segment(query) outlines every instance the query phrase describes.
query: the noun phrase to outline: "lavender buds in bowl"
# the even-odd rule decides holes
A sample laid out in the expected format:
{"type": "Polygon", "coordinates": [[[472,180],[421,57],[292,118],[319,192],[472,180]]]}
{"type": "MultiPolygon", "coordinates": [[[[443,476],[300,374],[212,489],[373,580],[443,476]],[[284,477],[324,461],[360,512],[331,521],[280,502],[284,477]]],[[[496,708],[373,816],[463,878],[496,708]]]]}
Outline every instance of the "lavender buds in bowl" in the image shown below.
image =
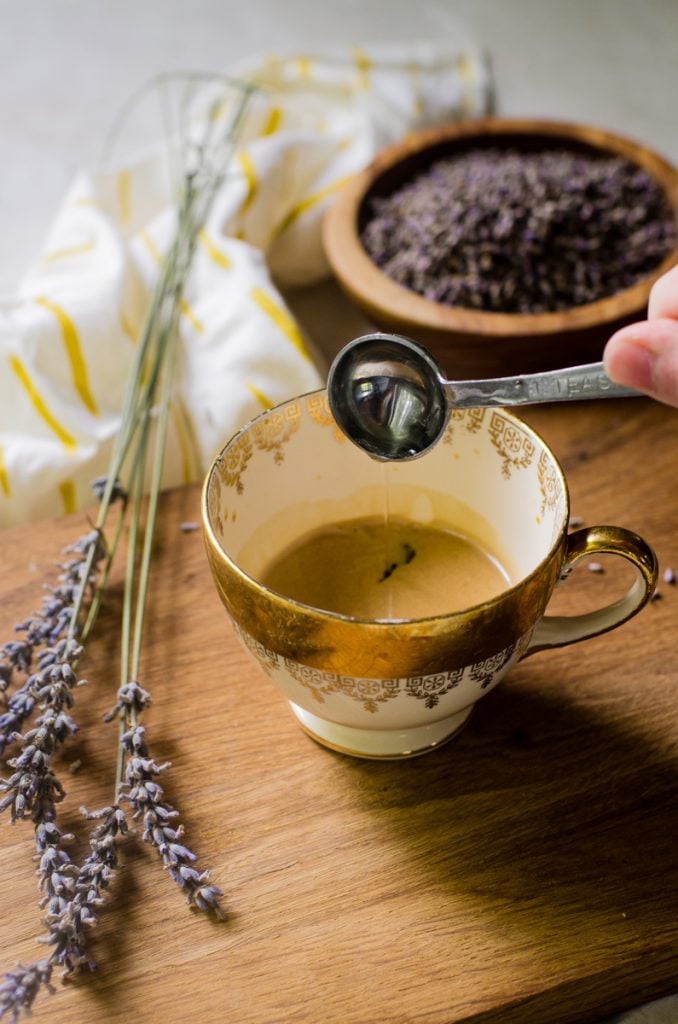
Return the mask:
{"type": "Polygon", "coordinates": [[[678,172],[662,158],[632,141],[594,128],[548,122],[493,118],[430,129],[386,150],[344,188],[326,217],[324,236],[326,254],[339,283],[376,326],[406,334],[427,345],[449,373],[459,378],[536,371],[598,360],[608,336],[618,327],[644,315],[652,282],[678,259],[678,172]]]}

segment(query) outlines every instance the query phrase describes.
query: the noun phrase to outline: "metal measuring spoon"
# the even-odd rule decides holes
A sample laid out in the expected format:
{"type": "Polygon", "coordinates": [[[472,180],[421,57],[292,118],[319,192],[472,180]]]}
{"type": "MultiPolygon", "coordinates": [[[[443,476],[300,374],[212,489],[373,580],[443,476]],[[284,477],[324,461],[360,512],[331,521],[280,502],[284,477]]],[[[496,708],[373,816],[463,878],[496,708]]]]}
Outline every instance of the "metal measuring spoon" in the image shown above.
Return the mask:
{"type": "Polygon", "coordinates": [[[394,334],[374,333],[354,339],[338,353],[329,370],[327,386],[329,404],[336,422],[349,439],[377,459],[404,461],[419,457],[435,445],[444,432],[452,409],[495,406],[514,406],[537,403],[638,395],[638,391],[615,384],[605,373],[602,362],[545,372],[495,379],[467,381],[448,381],[435,360],[425,348],[412,340],[394,334]]]}

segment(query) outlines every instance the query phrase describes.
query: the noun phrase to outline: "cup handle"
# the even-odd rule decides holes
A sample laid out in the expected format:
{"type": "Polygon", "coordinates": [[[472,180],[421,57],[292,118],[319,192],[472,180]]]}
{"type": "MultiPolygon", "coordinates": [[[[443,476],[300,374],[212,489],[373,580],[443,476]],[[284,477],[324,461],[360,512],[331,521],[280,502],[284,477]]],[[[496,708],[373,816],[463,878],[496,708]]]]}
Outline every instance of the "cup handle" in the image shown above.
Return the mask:
{"type": "Polygon", "coordinates": [[[537,625],[523,657],[542,650],[568,645],[601,634],[618,626],[639,612],[651,598],[656,587],[658,572],[657,558],[651,547],[638,535],[621,527],[607,526],[596,526],[576,531],[568,535],[566,549],[561,578],[569,574],[575,563],[583,558],[606,553],[619,555],[629,561],[636,569],[637,576],[627,594],[617,601],[591,612],[572,616],[544,616],[537,625]]]}

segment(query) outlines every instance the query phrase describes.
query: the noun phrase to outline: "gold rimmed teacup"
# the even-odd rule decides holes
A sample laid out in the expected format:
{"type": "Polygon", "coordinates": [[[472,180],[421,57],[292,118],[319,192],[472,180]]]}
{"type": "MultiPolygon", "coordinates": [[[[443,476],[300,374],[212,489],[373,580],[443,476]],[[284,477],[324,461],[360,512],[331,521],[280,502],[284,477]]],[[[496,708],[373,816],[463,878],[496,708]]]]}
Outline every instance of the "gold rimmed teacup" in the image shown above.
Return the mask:
{"type": "Polygon", "coordinates": [[[239,431],[216,457],[204,484],[202,514],[207,552],[217,589],[240,640],[288,703],[302,728],[325,746],[361,757],[394,758],[427,752],[453,736],[465,723],[474,705],[526,654],[578,642],[619,626],[646,605],[657,583],[655,553],[641,537],[618,526],[595,526],[568,533],[569,503],[566,481],[554,453],[530,427],[503,409],[455,411],[442,441],[422,459],[382,466],[349,442],[333,423],[325,391],[316,391],[269,410],[239,431]],[[390,514],[420,524],[434,524],[472,536],[485,549],[499,553],[512,581],[501,594],[461,611],[399,621],[363,620],[302,604],[266,587],[260,580],[273,559],[294,542],[325,525],[384,515],[386,484],[390,514]],[[579,559],[604,553],[620,555],[634,566],[637,575],[628,593],[610,605],[575,616],[555,617],[545,613],[554,588],[579,559]]]}

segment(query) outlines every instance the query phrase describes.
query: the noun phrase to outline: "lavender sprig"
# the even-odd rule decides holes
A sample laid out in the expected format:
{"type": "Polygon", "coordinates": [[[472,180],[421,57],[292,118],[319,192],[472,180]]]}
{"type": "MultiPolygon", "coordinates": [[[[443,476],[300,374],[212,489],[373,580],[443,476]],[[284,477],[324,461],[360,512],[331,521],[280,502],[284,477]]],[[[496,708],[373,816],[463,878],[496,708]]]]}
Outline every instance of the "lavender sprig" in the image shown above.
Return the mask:
{"type": "Polygon", "coordinates": [[[55,647],[45,649],[40,656],[40,669],[30,680],[31,685],[24,695],[27,703],[39,703],[42,713],[36,720],[35,727],[22,736],[14,736],[21,745],[21,753],[8,762],[15,770],[9,779],[0,781],[0,791],[8,794],[0,800],[0,813],[10,806],[12,821],[30,816],[35,823],[55,820],[55,803],[63,799],[64,790],[51,768],[51,756],[62,746],[66,739],[77,732],[77,726],[68,712],[73,704],[72,689],[84,684],[84,680],[78,680],[74,670],[83,648],[73,639],[62,639],[55,647]]]}
{"type": "MultiPolygon", "coordinates": [[[[27,634],[23,640],[6,642],[0,650],[0,691],[7,691],[15,672],[25,674],[30,671],[37,650],[44,644],[54,645],[58,639],[67,633],[74,637],[78,632],[78,623],[74,611],[81,608],[89,593],[93,592],[99,575],[100,563],[107,553],[100,531],[93,528],[66,549],[64,553],[73,553],[76,557],[60,565],[61,570],[55,587],[46,587],[49,593],[43,600],[41,609],[14,628],[27,634]]],[[[32,709],[21,696],[15,703],[10,697],[7,716],[0,717],[0,755],[32,709]]],[[[21,689],[24,695],[28,688],[25,683],[21,689]]]]}
{"type": "Polygon", "coordinates": [[[0,749],[15,739],[22,748],[11,764],[15,772],[1,787],[0,810],[10,808],[13,819],[30,816],[34,821],[41,903],[46,909],[47,942],[53,947],[49,957],[7,973],[0,987],[0,1018],[8,1014],[13,1022],[31,1007],[40,989],[54,991],[51,982],[54,966],[61,966],[67,974],[92,962],[87,952],[88,934],[118,864],[118,840],[127,830],[126,818],[117,800],[124,797],[144,823],[144,839],[154,845],[191,905],[220,915],[218,888],[207,883],[208,874],[194,869],[195,855],[179,842],[184,829],[175,826],[178,813],[164,798],[163,788],[155,780],[168,766],[156,764],[149,753],[135,715],[148,704],[149,696],[133,679],[137,676],[153,537],[176,360],[179,307],[199,232],[222,179],[253,89],[241,85],[226,134],[210,116],[202,142],[187,133],[178,229],[152,297],[130,371],[108,473],[93,484],[101,505],[93,529],[72,548],[76,557],[64,565],[56,587],[50,590],[40,611],[18,627],[26,637],[0,648],[0,696],[8,689],[15,672],[31,674],[7,704],[6,716],[0,716],[0,749]],[[123,741],[119,746],[119,766],[127,759],[124,786],[120,766],[116,778],[116,804],[87,816],[99,820],[90,837],[91,854],[80,868],[72,861],[63,845],[70,839],[56,828],[56,806],[64,793],[51,767],[51,758],[77,727],[69,713],[77,684],[76,664],[97,616],[108,571],[126,518],[127,495],[117,478],[124,468],[133,484],[131,542],[127,566],[122,634],[123,669],[115,712],[120,718],[123,741]],[[136,580],[136,546],[150,426],[157,415],[143,550],[136,580]],[[110,504],[120,499],[124,508],[107,551],[102,540],[110,504]],[[22,735],[19,729],[37,706],[41,712],[33,729],[22,735]],[[130,646],[131,601],[136,601],[134,636],[130,646]],[[37,655],[37,671],[30,672],[37,655]]]}
{"type": "MultiPolygon", "coordinates": [[[[142,839],[157,850],[169,874],[184,893],[188,904],[200,910],[213,913],[222,920],[225,916],[218,902],[222,892],[218,887],[206,884],[210,874],[206,871],[200,872],[192,866],[198,857],[178,840],[184,835],[184,826],[172,827],[179,814],[164,798],[164,790],[156,779],[170,767],[169,763],[158,764],[150,755],[143,726],[135,724],[120,736],[120,749],[126,757],[124,778],[119,787],[119,799],[130,803],[134,818],[142,818],[144,828],[142,839]]],[[[117,715],[123,723],[130,720],[136,722],[136,717],[151,704],[151,695],[133,679],[119,688],[115,706],[103,717],[109,722],[117,715]]]]}
{"type": "Polygon", "coordinates": [[[83,966],[94,970],[96,965],[87,954],[87,929],[95,925],[97,921],[96,910],[105,903],[105,897],[118,865],[118,837],[129,832],[124,812],[117,804],[91,813],[81,809],[86,818],[100,821],[90,835],[90,854],[79,869],[69,861],[63,859],[63,851],[54,843],[53,865],[49,864],[43,885],[47,909],[46,922],[48,933],[45,941],[54,947],[50,959],[68,974],[83,966]]]}
{"type": "Polygon", "coordinates": [[[90,854],[79,869],[72,861],[63,846],[74,837],[60,832],[55,823],[40,823],[36,829],[36,840],[39,886],[44,895],[40,905],[46,908],[47,936],[42,940],[53,947],[49,957],[25,966],[18,964],[14,971],[7,972],[0,988],[0,1019],[8,1013],[11,1024],[15,1024],[22,1012],[28,1013],[42,988],[55,993],[51,980],[55,967],[61,967],[65,976],[86,965],[92,971],[96,965],[87,954],[87,931],[97,923],[96,910],[105,903],[105,897],[118,864],[118,837],[127,833],[128,828],[124,813],[119,806],[113,805],[91,813],[81,810],[86,818],[100,821],[90,835],[90,854]]]}
{"type": "Polygon", "coordinates": [[[184,826],[173,827],[180,813],[165,799],[163,787],[156,780],[169,767],[169,763],[159,764],[152,758],[144,737],[144,726],[137,725],[127,731],[121,738],[121,744],[127,754],[124,784],[120,799],[130,804],[134,818],[143,820],[143,840],[156,849],[170,875],[182,891],[189,905],[205,912],[212,912],[218,919],[224,919],[225,915],[219,902],[222,892],[218,887],[208,884],[209,872],[198,870],[192,866],[197,859],[194,853],[178,841],[184,834],[184,826]]]}

